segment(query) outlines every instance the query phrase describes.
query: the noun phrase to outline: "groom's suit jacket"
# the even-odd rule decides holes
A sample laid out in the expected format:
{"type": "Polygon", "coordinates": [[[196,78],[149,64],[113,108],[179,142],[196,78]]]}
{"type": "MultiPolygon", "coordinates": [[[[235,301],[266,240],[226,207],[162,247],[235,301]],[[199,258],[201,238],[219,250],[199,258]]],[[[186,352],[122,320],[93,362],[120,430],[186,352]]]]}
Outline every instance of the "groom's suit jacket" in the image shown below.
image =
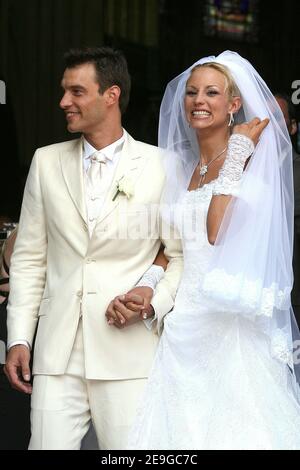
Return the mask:
{"type": "Polygon", "coordinates": [[[125,379],[147,377],[158,339],[156,332],[161,326],[163,316],[171,310],[182,270],[182,253],[180,241],[164,223],[154,223],[158,215],[158,207],[165,182],[161,149],[136,141],[125,132],[125,142],[112,182],[91,239],[88,232],[84,190],[82,151],[82,139],[51,145],[37,150],[33,158],[25,189],[18,233],[11,265],[11,290],[8,313],[8,342],[26,340],[31,344],[38,324],[35,346],[33,373],[38,374],[62,374],[66,369],[75,337],[80,316],[82,316],[86,377],[93,379],[125,379]],[[131,289],[155,259],[161,240],[166,246],[165,252],[170,261],[164,277],[157,287],[152,302],[158,318],[157,327],[149,331],[143,321],[120,330],[107,324],[105,313],[109,303],[114,297],[131,289]],[[114,199],[118,180],[131,178],[135,193],[128,199],[122,192],[114,199]],[[151,235],[145,228],[150,219],[151,235]]]}

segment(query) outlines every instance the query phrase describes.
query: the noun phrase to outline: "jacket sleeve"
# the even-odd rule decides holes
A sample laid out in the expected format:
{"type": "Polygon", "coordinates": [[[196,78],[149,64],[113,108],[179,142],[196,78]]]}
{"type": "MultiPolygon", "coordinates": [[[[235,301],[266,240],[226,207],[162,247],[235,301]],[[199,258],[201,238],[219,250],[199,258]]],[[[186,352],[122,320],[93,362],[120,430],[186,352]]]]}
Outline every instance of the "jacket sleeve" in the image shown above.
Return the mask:
{"type": "Polygon", "coordinates": [[[17,237],[11,261],[10,274],[10,293],[8,307],[8,344],[14,341],[25,340],[31,345],[33,340],[38,318],[38,312],[44,290],[46,273],[47,239],[44,208],[43,200],[40,182],[38,149],[33,158],[30,169],[25,188],[17,237]]]}

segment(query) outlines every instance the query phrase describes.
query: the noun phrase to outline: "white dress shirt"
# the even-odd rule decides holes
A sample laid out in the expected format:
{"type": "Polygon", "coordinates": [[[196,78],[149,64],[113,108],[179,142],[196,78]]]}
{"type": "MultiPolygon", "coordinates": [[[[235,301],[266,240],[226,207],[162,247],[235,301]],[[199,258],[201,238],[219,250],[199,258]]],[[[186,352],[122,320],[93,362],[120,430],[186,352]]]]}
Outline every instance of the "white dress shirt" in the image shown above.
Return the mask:
{"type": "Polygon", "coordinates": [[[97,194],[88,187],[87,180],[87,172],[91,164],[90,158],[97,150],[83,137],[83,161],[85,196],[88,220],[89,235],[91,237],[98,218],[111,185],[116,168],[119,161],[125,138],[124,132],[121,138],[104,148],[100,149],[100,151],[106,158],[105,168],[103,168],[103,176],[101,176],[101,186],[97,192],[97,194]]]}

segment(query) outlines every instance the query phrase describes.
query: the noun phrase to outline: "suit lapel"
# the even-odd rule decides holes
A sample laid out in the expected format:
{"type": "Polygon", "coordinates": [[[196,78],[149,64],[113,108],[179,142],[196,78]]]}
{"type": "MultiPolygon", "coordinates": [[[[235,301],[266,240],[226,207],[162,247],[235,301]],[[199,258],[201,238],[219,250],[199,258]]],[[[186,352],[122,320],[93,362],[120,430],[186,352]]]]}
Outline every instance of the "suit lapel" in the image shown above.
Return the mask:
{"type": "Polygon", "coordinates": [[[114,194],[116,194],[118,181],[124,176],[129,178],[134,186],[139,175],[147,159],[141,154],[139,146],[135,140],[125,131],[125,140],[118,165],[117,166],[112,182],[104,203],[102,210],[96,224],[101,222],[105,218],[118,206],[122,198],[127,197],[120,193],[113,202],[114,194]]]}
{"type": "Polygon", "coordinates": [[[83,145],[81,138],[74,141],[72,147],[68,150],[60,153],[60,159],[63,176],[68,189],[70,195],[81,216],[86,223],[87,221],[87,217],[85,203],[84,192],[84,188],[82,152],[83,145]]]}

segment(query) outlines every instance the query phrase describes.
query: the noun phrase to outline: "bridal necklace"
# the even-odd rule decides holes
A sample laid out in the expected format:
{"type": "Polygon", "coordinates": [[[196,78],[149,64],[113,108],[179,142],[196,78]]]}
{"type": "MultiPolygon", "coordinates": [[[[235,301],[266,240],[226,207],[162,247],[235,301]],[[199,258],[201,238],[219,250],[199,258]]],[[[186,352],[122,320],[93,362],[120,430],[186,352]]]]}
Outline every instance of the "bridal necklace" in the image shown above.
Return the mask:
{"type": "Polygon", "coordinates": [[[202,184],[208,171],[209,166],[215,161],[227,150],[228,146],[227,144],[226,147],[216,156],[212,159],[206,164],[205,165],[201,165],[201,156],[200,159],[200,169],[199,174],[200,172],[200,177],[199,186],[202,184]]]}

